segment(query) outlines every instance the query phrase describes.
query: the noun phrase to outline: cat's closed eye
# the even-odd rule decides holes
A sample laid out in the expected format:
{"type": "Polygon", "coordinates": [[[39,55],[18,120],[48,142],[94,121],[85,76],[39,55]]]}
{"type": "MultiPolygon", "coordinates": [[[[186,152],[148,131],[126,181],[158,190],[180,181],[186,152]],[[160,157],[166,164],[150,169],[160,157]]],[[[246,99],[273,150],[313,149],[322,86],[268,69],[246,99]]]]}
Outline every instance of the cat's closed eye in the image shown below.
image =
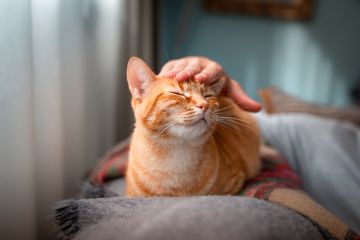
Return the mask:
{"type": "Polygon", "coordinates": [[[215,97],[215,95],[209,94],[205,95],[204,94],[204,98],[208,98],[215,97]]]}
{"type": "Polygon", "coordinates": [[[168,93],[176,95],[183,97],[184,97],[186,96],[182,93],[174,91],[169,91],[168,93]]]}

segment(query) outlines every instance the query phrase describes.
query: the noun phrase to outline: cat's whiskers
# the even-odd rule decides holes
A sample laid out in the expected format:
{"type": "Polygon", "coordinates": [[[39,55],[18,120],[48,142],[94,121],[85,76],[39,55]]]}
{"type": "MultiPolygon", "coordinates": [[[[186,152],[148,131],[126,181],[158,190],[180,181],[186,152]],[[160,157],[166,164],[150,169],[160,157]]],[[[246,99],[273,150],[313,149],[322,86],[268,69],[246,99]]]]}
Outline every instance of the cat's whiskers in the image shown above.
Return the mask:
{"type": "Polygon", "coordinates": [[[218,110],[213,111],[215,112],[210,112],[209,117],[210,117],[216,122],[220,124],[228,130],[233,131],[235,127],[236,128],[241,127],[242,130],[248,131],[254,133],[258,136],[260,136],[259,135],[256,130],[248,126],[247,122],[238,118],[237,118],[230,116],[224,114],[226,113],[231,114],[231,111],[230,113],[228,108],[234,107],[237,105],[232,105],[218,110]],[[228,110],[229,111],[226,111],[224,110],[228,110]]]}
{"type": "MultiPolygon", "coordinates": [[[[242,130],[247,132],[248,131],[253,133],[258,136],[260,136],[259,135],[256,130],[248,126],[247,122],[235,117],[221,115],[227,112],[224,110],[227,110],[233,107],[236,107],[236,105],[232,105],[232,106],[225,107],[221,109],[213,111],[209,111],[208,113],[208,117],[210,121],[219,123],[222,126],[226,129],[231,132],[234,132],[234,129],[237,128],[241,127],[242,130]],[[218,114],[220,110],[221,114],[218,114]]],[[[222,135],[221,131],[219,131],[216,127],[215,130],[219,135],[222,135]]]]}
{"type": "Polygon", "coordinates": [[[190,121],[194,120],[197,115],[192,115],[190,116],[182,116],[182,120],[186,121],[190,121]]]}
{"type": "Polygon", "coordinates": [[[165,123],[164,127],[163,127],[159,129],[157,134],[153,137],[153,143],[154,143],[158,142],[156,141],[159,140],[162,134],[166,132],[165,131],[174,126],[177,123],[172,123],[170,122],[166,124],[165,123]]]}
{"type": "Polygon", "coordinates": [[[236,124],[238,128],[239,127],[241,127],[241,129],[250,131],[258,136],[260,136],[259,135],[256,130],[247,125],[247,123],[236,118],[221,116],[219,116],[218,122],[225,123],[229,126],[233,127],[237,127],[235,126],[236,124]]]}
{"type": "Polygon", "coordinates": [[[197,113],[195,111],[191,109],[192,110],[185,110],[180,112],[180,114],[185,115],[190,114],[192,114],[197,113]]]}
{"type": "Polygon", "coordinates": [[[219,128],[215,128],[215,132],[222,138],[226,138],[226,136],[219,128]]]}
{"type": "Polygon", "coordinates": [[[217,121],[218,125],[219,124],[224,128],[230,132],[234,132],[234,127],[231,125],[225,122],[221,121],[217,121]]]}
{"type": "Polygon", "coordinates": [[[237,106],[235,105],[231,105],[229,106],[217,109],[216,112],[217,113],[223,112],[223,111],[237,106]]]}

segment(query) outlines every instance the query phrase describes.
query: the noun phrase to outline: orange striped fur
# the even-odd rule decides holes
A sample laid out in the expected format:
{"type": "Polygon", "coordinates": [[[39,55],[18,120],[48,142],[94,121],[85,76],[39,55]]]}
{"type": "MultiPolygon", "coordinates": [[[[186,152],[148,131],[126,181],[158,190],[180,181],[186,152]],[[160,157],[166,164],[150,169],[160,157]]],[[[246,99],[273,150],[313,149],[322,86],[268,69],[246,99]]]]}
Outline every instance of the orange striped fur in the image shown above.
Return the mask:
{"type": "Polygon", "coordinates": [[[194,81],[178,82],[173,79],[168,79],[155,76],[146,64],[140,59],[134,57],[129,60],[127,76],[130,90],[133,95],[132,104],[136,121],[130,145],[129,162],[126,174],[127,196],[132,197],[167,196],[212,195],[235,194],[240,190],[245,180],[255,176],[258,172],[260,167],[259,153],[260,143],[258,129],[255,120],[249,113],[239,109],[231,99],[218,95],[224,80],[219,80],[213,84],[207,85],[198,83],[194,81]]]}

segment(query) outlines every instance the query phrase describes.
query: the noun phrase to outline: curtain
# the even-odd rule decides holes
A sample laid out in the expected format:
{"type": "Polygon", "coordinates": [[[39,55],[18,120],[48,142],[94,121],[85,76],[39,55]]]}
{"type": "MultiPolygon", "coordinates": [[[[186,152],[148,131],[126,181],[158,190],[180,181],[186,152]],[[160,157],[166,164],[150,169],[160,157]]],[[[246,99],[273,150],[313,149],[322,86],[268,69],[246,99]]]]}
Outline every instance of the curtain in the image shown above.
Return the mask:
{"type": "Polygon", "coordinates": [[[132,120],[126,77],[126,64],[129,56],[136,55],[145,58],[150,64],[154,64],[152,1],[127,0],[1,0],[0,5],[0,127],[0,181],[1,191],[0,206],[2,214],[0,222],[0,231],[3,239],[50,239],[52,235],[49,225],[51,221],[49,208],[54,201],[68,197],[74,197],[79,192],[82,178],[86,172],[106,150],[130,133],[132,120]]]}

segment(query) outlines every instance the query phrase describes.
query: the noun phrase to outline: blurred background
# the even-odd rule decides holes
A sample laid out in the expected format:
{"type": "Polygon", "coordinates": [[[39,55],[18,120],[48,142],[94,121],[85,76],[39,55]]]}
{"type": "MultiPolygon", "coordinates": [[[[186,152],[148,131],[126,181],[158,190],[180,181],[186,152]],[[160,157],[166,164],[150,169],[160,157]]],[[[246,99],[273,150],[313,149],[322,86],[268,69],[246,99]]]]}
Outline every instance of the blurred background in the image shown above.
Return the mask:
{"type": "Polygon", "coordinates": [[[350,95],[360,78],[360,0],[320,0],[316,1],[302,0],[245,1],[240,0],[50,0],[0,0],[0,209],[1,213],[0,228],[1,239],[52,239],[50,207],[56,200],[77,196],[81,182],[86,173],[108,149],[131,132],[132,120],[125,74],[126,63],[129,57],[135,55],[143,58],[157,73],[167,60],[190,55],[204,55],[219,62],[230,75],[241,83],[250,96],[258,100],[257,90],[273,85],[302,100],[325,105],[349,106],[353,104],[350,95]]]}

